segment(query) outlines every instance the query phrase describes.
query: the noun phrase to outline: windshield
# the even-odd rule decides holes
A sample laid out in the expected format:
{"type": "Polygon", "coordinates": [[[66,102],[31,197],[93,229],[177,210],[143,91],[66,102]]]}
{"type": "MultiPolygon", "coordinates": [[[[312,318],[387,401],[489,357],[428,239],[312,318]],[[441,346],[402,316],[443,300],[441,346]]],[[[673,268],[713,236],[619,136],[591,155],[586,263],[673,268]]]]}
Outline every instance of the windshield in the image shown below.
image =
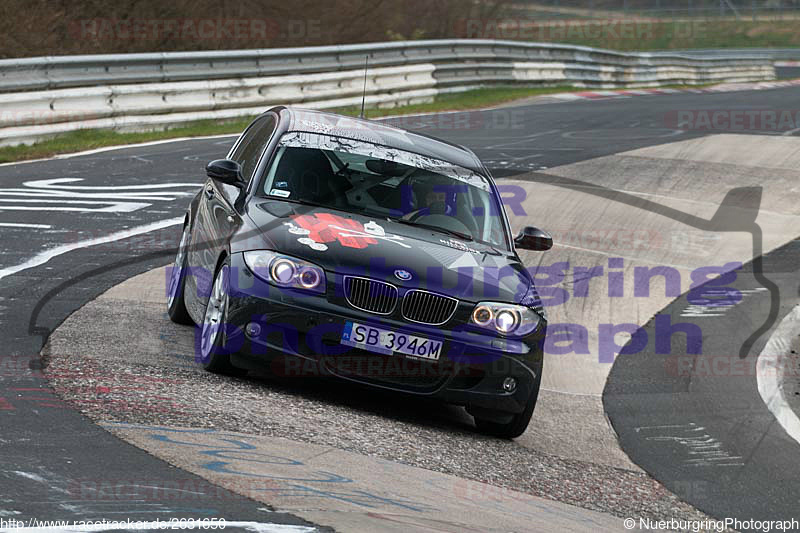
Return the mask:
{"type": "Polygon", "coordinates": [[[508,250],[501,207],[486,178],[468,170],[443,161],[404,151],[360,141],[312,133],[290,132],[282,137],[275,158],[259,190],[259,195],[318,205],[330,208],[389,219],[434,230],[458,239],[477,242],[508,250]]]}

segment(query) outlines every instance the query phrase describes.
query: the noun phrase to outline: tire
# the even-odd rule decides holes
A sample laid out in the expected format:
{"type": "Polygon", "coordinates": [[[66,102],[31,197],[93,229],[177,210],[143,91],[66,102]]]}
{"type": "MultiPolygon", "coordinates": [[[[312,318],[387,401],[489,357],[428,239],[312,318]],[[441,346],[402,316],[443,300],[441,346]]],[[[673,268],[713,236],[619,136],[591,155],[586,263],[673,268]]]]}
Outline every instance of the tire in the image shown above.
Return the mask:
{"type": "Polygon", "coordinates": [[[187,223],[184,227],[180,242],[171,274],[167,291],[167,295],[168,315],[173,322],[184,325],[193,325],[194,322],[188,312],[184,298],[188,256],[187,250],[191,233],[189,225],[187,223]]]}
{"type": "Polygon", "coordinates": [[[202,324],[198,326],[200,330],[200,341],[198,347],[198,358],[205,370],[218,374],[237,376],[244,375],[246,371],[233,366],[230,361],[230,354],[225,352],[225,330],[228,302],[228,288],[230,272],[229,261],[227,257],[217,267],[202,324]]]}
{"type": "Polygon", "coordinates": [[[477,429],[482,433],[492,436],[505,439],[512,439],[518,437],[524,433],[528,426],[537,402],[540,381],[537,379],[534,389],[523,411],[512,415],[505,413],[498,413],[498,418],[502,418],[502,422],[494,418],[474,417],[477,429]]]}

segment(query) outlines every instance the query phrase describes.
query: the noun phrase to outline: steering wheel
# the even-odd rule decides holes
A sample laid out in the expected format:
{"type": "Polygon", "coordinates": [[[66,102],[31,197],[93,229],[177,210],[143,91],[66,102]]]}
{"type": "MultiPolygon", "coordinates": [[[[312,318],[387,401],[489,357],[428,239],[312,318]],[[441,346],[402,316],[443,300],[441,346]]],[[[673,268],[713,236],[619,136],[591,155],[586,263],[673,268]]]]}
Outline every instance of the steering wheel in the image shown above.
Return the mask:
{"type": "Polygon", "coordinates": [[[441,214],[434,214],[430,215],[426,215],[418,217],[417,218],[422,220],[426,224],[461,233],[472,236],[473,234],[466,224],[453,216],[441,214]]]}
{"type": "Polygon", "coordinates": [[[405,219],[409,221],[415,221],[423,216],[440,215],[444,215],[446,212],[446,205],[443,201],[441,202],[435,202],[426,208],[422,208],[405,215],[405,219]]]}

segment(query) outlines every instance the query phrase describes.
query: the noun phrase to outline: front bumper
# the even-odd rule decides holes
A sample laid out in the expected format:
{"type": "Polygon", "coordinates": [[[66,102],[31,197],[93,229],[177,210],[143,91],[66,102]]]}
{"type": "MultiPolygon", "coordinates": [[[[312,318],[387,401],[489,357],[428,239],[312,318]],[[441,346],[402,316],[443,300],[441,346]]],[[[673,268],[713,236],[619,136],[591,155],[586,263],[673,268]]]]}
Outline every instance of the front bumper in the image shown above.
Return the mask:
{"type": "Polygon", "coordinates": [[[542,347],[546,329],[544,321],[534,333],[521,340],[504,339],[471,329],[467,324],[473,305],[462,302],[453,317],[443,326],[429,326],[360,311],[350,306],[334,289],[342,280],[329,272],[326,295],[277,288],[254,276],[246,266],[240,253],[231,257],[232,274],[224,349],[230,353],[233,364],[247,368],[269,367],[274,374],[288,376],[331,375],[372,386],[413,394],[438,397],[450,403],[511,413],[522,412],[532,395],[537,394],[542,370],[542,347]],[[396,355],[384,355],[342,345],[340,341],[347,320],[444,342],[439,360],[434,362],[396,355]],[[503,383],[507,377],[513,377],[517,384],[513,391],[504,390],[503,383]],[[255,335],[251,326],[248,334],[247,324],[259,325],[260,333],[255,335]]]}

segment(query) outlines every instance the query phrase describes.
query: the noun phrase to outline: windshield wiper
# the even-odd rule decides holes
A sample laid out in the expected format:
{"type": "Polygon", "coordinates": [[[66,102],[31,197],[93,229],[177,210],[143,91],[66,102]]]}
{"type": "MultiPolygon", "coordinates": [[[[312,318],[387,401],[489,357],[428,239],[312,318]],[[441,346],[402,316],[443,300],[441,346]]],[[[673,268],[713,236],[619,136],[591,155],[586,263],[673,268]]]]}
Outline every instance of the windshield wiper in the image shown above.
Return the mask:
{"type": "Polygon", "coordinates": [[[303,205],[315,207],[319,207],[331,209],[338,209],[338,208],[331,206],[311,201],[298,198],[289,198],[275,197],[269,196],[266,198],[271,198],[278,199],[282,201],[303,205]]]}
{"type": "Polygon", "coordinates": [[[415,222],[398,218],[390,218],[390,220],[403,224],[421,227],[448,234],[455,236],[463,240],[469,241],[473,241],[474,239],[471,235],[461,232],[422,222],[415,222]]]}
{"type": "Polygon", "coordinates": [[[339,211],[346,213],[360,215],[378,217],[385,217],[384,213],[371,210],[367,208],[358,208],[358,206],[338,206],[320,203],[300,198],[285,198],[269,196],[265,198],[274,199],[278,199],[286,202],[313,207],[317,207],[339,211]]]}

